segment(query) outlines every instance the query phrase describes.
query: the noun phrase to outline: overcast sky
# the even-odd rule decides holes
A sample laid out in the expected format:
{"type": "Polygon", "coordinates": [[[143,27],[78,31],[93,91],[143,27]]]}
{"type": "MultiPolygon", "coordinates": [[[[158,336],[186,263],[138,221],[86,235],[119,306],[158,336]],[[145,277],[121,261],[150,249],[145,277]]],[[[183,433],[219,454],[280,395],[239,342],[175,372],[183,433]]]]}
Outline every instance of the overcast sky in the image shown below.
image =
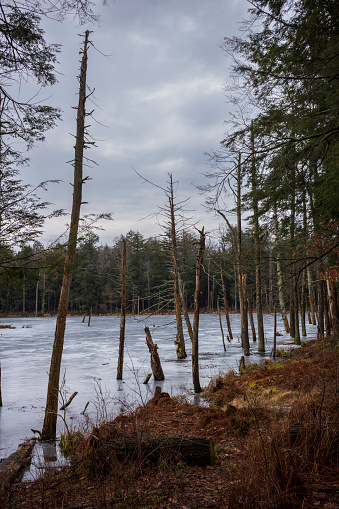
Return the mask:
{"type": "MultiPolygon", "coordinates": [[[[105,231],[100,233],[100,242],[111,244],[114,238],[131,230],[139,230],[144,236],[158,235],[162,232],[154,219],[141,220],[165,204],[165,196],[159,189],[142,183],[133,168],[156,184],[165,187],[169,172],[179,184],[176,194],[180,201],[190,197],[189,208],[197,209],[193,214],[208,231],[218,228],[218,219],[208,214],[201,205],[203,200],[194,185],[204,183],[203,173],[209,168],[205,153],[218,148],[226,128],[224,124],[229,108],[222,87],[227,80],[230,63],[220,48],[224,37],[238,35],[239,23],[245,17],[249,4],[244,0],[116,0],[105,7],[100,8],[101,22],[98,26],[80,27],[74,22],[44,22],[47,41],[62,44],[62,50],[58,57],[58,84],[42,92],[42,97],[48,99],[47,103],[63,109],[62,122],[47,134],[47,141],[30,152],[31,165],[24,173],[24,179],[34,184],[47,179],[62,179],[63,183],[51,186],[43,198],[53,202],[56,208],[71,209],[73,168],[67,162],[74,157],[74,140],[70,134],[75,132],[75,107],[77,102],[80,36],[88,28],[92,30],[91,39],[96,49],[90,48],[88,64],[88,85],[95,89],[94,97],[95,105],[88,103],[88,109],[95,108],[94,119],[90,119],[90,133],[97,141],[97,147],[87,151],[87,155],[99,164],[83,171],[92,178],[84,187],[84,200],[89,204],[83,206],[82,213],[112,212],[114,220],[105,224],[105,231]]],[[[43,241],[49,241],[64,229],[65,218],[48,222],[43,241]]]]}

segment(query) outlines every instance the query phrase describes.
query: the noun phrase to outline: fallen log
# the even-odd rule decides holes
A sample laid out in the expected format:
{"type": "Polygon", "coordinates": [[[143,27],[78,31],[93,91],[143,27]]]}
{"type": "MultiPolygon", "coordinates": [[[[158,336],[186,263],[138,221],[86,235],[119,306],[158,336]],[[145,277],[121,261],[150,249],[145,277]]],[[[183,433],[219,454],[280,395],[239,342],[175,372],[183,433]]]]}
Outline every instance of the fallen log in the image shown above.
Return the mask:
{"type": "Polygon", "coordinates": [[[134,460],[144,464],[148,462],[155,463],[165,459],[168,461],[173,460],[178,461],[182,461],[190,465],[195,465],[204,467],[208,465],[213,465],[215,461],[215,456],[214,443],[212,438],[199,437],[189,437],[166,435],[165,434],[144,436],[140,435],[123,433],[115,428],[102,433],[100,429],[94,428],[88,442],[86,461],[92,473],[108,473],[112,467],[118,462],[132,461],[134,460]]]}
{"type": "Polygon", "coordinates": [[[4,490],[8,485],[16,480],[22,472],[22,470],[30,464],[32,456],[32,452],[36,441],[35,437],[23,443],[18,446],[17,450],[4,460],[0,464],[0,489],[4,490]]]}

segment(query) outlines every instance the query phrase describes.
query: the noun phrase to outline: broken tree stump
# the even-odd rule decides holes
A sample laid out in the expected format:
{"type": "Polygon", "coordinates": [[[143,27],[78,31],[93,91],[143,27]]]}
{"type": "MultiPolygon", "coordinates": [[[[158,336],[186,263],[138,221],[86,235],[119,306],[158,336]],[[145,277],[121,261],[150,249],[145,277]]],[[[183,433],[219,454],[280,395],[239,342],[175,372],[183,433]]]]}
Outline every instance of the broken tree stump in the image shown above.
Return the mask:
{"type": "Polygon", "coordinates": [[[70,404],[74,398],[74,397],[79,393],[75,391],[71,396],[67,402],[63,404],[60,408],[60,410],[65,410],[70,404]]]}
{"type": "Polygon", "coordinates": [[[29,465],[31,461],[32,453],[36,441],[35,437],[23,443],[18,446],[17,450],[4,460],[0,464],[0,489],[5,490],[6,486],[11,483],[15,481],[21,473],[23,469],[29,465]]]}
{"type": "Polygon", "coordinates": [[[185,462],[190,465],[195,465],[203,467],[215,464],[215,456],[214,443],[212,438],[199,437],[188,437],[167,435],[163,434],[159,435],[152,435],[132,434],[124,433],[114,427],[107,434],[107,428],[102,435],[100,429],[94,428],[88,442],[86,461],[92,473],[108,473],[113,466],[118,462],[137,461],[141,464],[148,462],[155,463],[164,459],[168,460],[173,459],[185,462]]]}
{"type": "Polygon", "coordinates": [[[151,367],[152,371],[155,381],[161,381],[165,379],[165,377],[162,369],[159,355],[157,351],[158,349],[157,344],[153,343],[153,342],[150,331],[148,327],[145,327],[146,341],[146,343],[150,352],[151,356],[151,367]]]}

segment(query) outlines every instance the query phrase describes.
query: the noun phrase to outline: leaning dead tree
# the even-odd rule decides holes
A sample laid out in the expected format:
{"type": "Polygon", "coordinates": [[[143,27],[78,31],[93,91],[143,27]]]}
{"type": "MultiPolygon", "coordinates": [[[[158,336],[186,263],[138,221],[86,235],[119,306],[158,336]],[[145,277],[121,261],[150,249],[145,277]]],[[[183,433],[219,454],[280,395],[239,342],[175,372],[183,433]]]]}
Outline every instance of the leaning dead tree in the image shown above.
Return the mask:
{"type": "Polygon", "coordinates": [[[55,335],[51,360],[46,404],[44,422],[41,437],[44,440],[53,440],[56,436],[56,429],[58,406],[59,382],[65,331],[70,289],[72,278],[75,254],[77,241],[82,198],[83,174],[83,153],[85,146],[85,122],[86,114],[85,105],[87,97],[86,92],[87,56],[89,41],[89,31],[86,31],[83,48],[79,81],[79,100],[77,110],[77,123],[75,147],[73,197],[71,219],[64,270],[57,317],[55,335]]]}

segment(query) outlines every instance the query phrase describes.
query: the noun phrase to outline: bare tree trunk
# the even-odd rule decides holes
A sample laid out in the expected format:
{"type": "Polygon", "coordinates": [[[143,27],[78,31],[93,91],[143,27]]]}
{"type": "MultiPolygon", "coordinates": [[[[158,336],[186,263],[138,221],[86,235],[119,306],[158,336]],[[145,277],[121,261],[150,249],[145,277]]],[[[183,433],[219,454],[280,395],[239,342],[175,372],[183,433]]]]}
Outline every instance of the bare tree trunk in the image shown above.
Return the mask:
{"type": "Polygon", "coordinates": [[[284,290],[284,283],[282,270],[281,265],[281,254],[280,243],[279,230],[278,219],[277,215],[276,204],[274,206],[275,230],[277,255],[276,256],[276,263],[278,283],[278,291],[279,301],[282,317],[283,322],[284,324],[285,332],[289,333],[290,331],[289,323],[288,321],[286,307],[285,298],[283,288],[284,290]]]}
{"type": "Polygon", "coordinates": [[[72,279],[73,268],[76,248],[82,196],[83,174],[83,153],[85,142],[84,136],[85,126],[85,117],[87,58],[88,43],[89,31],[86,31],[85,36],[83,53],[79,80],[80,84],[79,89],[79,102],[77,110],[77,127],[75,148],[74,171],[73,199],[71,219],[65,264],[57,317],[54,343],[49,374],[49,379],[44,422],[41,437],[44,440],[53,440],[56,436],[56,429],[58,405],[59,380],[68,305],[70,288],[72,279]]]}
{"type": "Polygon", "coordinates": [[[42,312],[42,316],[44,316],[45,312],[45,298],[46,280],[46,276],[44,272],[43,279],[43,285],[42,302],[41,308],[42,312]]]}
{"type": "Polygon", "coordinates": [[[117,376],[117,380],[122,380],[123,370],[123,360],[124,352],[125,334],[126,312],[126,240],[124,237],[122,240],[122,257],[121,280],[121,313],[120,328],[119,351],[118,359],[117,376]]]}
{"type": "Polygon", "coordinates": [[[157,344],[154,344],[148,327],[145,327],[146,341],[146,343],[149,349],[151,356],[151,367],[154,378],[157,381],[161,381],[165,379],[164,374],[162,369],[159,355],[157,351],[158,349],[157,344]]]}
{"type": "Polygon", "coordinates": [[[276,346],[277,328],[277,317],[276,308],[276,304],[274,304],[274,333],[273,344],[273,348],[272,355],[274,359],[276,356],[276,346]]]}
{"type": "Polygon", "coordinates": [[[172,246],[173,268],[173,282],[175,306],[176,319],[177,331],[177,338],[175,343],[176,347],[177,356],[179,359],[183,359],[187,357],[185,349],[185,344],[183,330],[181,311],[181,307],[179,287],[179,275],[177,257],[177,248],[176,231],[175,214],[174,203],[173,184],[172,175],[170,175],[169,204],[170,209],[170,213],[171,233],[170,232],[172,246]]]}
{"type": "Polygon", "coordinates": [[[226,318],[227,325],[229,338],[231,341],[233,338],[233,336],[230,323],[229,311],[227,303],[226,292],[223,275],[222,266],[220,266],[221,280],[222,284],[223,296],[224,306],[224,310],[226,318]]]}
{"type": "MultiPolygon", "coordinates": [[[[39,281],[37,281],[36,287],[35,304],[35,315],[37,318],[38,314],[38,302],[39,286],[39,281]]],[[[39,276],[40,278],[40,274],[39,272],[39,276]]]]}
{"type": "Polygon", "coordinates": [[[222,339],[224,351],[226,351],[226,348],[224,335],[222,323],[220,308],[219,303],[219,297],[218,295],[217,304],[217,310],[219,318],[220,329],[221,331],[222,339]]]}
{"type": "Polygon", "coordinates": [[[313,289],[311,276],[311,272],[309,268],[307,268],[307,275],[308,289],[309,295],[310,309],[312,320],[312,324],[315,325],[317,324],[316,319],[315,306],[315,302],[313,289]]]}
{"type": "Polygon", "coordinates": [[[264,352],[265,350],[264,328],[263,321],[262,298],[261,264],[260,245],[259,211],[258,208],[257,185],[257,180],[255,159],[254,146],[254,135],[253,120],[251,126],[251,137],[252,165],[251,163],[252,175],[251,181],[252,189],[252,201],[253,211],[254,229],[255,251],[255,263],[256,285],[256,306],[258,330],[258,352],[264,352]]]}
{"type": "Polygon", "coordinates": [[[337,301],[336,290],[334,282],[331,280],[327,280],[327,287],[329,299],[330,306],[330,310],[332,322],[333,331],[335,335],[338,335],[339,329],[339,313],[337,301]]]}
{"type": "Polygon", "coordinates": [[[256,333],[254,321],[253,316],[252,302],[251,297],[248,290],[247,291],[247,296],[248,310],[249,314],[250,322],[252,333],[252,338],[253,342],[256,342],[256,333]]]}
{"type": "Polygon", "coordinates": [[[327,296],[327,292],[325,288],[325,285],[323,285],[323,295],[324,309],[325,327],[326,335],[328,338],[331,334],[331,321],[329,313],[329,308],[327,296]]]}
{"type": "Polygon", "coordinates": [[[90,326],[92,313],[92,306],[89,310],[88,317],[88,326],[90,326]]]}
{"type": "Polygon", "coordinates": [[[318,326],[317,337],[319,339],[323,339],[324,337],[324,309],[323,288],[323,281],[320,277],[319,272],[320,274],[320,269],[318,269],[318,285],[317,292],[318,296],[317,317],[318,326]]]}
{"type": "Polygon", "coordinates": [[[199,319],[200,313],[200,306],[201,290],[202,264],[205,248],[205,237],[204,228],[201,229],[200,234],[199,246],[196,265],[196,282],[194,302],[194,310],[193,331],[192,354],[192,371],[194,390],[195,393],[200,393],[202,390],[200,385],[199,376],[198,340],[199,319]]]}
{"type": "Polygon", "coordinates": [[[193,331],[190,320],[189,315],[184,296],[181,278],[180,279],[180,274],[179,276],[179,288],[181,303],[184,314],[186,324],[187,328],[191,341],[192,343],[193,341],[193,331]]]}
{"type": "Polygon", "coordinates": [[[237,234],[234,229],[223,212],[216,210],[224,219],[230,231],[232,236],[236,260],[238,280],[238,287],[240,311],[241,323],[241,344],[244,349],[244,355],[250,355],[250,350],[248,330],[247,301],[246,296],[243,291],[242,255],[241,244],[242,229],[241,226],[241,156],[239,152],[237,180],[237,234]]]}

